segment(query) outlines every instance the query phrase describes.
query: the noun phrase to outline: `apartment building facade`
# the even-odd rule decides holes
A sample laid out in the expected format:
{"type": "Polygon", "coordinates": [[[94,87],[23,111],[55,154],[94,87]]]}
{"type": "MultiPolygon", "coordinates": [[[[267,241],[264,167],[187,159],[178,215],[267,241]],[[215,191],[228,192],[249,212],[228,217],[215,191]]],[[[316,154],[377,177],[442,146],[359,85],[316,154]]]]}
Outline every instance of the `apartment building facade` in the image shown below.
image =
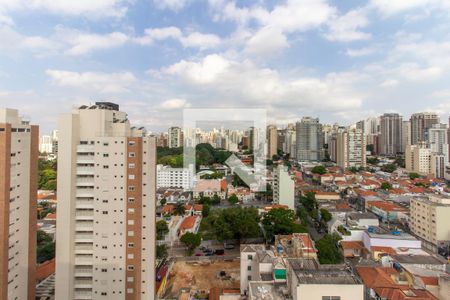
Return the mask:
{"type": "Polygon", "coordinates": [[[427,140],[428,130],[430,128],[435,124],[439,124],[440,120],[439,116],[435,113],[431,112],[423,112],[419,113],[412,114],[410,119],[411,127],[411,144],[416,144],[421,142],[425,142],[427,140]]]}
{"type": "Polygon", "coordinates": [[[166,166],[159,164],[157,166],[157,188],[166,187],[173,187],[182,188],[186,190],[191,188],[193,184],[194,170],[193,164],[188,168],[173,168],[169,166],[166,166]]]}
{"type": "Polygon", "coordinates": [[[182,147],[183,145],[182,135],[182,131],[180,127],[170,127],[168,131],[168,147],[171,148],[175,148],[182,147]]]}
{"type": "Polygon", "coordinates": [[[324,158],[323,139],[322,124],[320,123],[318,118],[303,117],[301,121],[296,123],[296,159],[299,161],[320,161],[324,158]]]}
{"type": "Polygon", "coordinates": [[[444,247],[450,245],[450,199],[435,195],[432,195],[428,197],[416,197],[411,199],[410,206],[410,227],[413,233],[420,237],[424,241],[423,245],[431,250],[436,251],[438,247],[444,247]]]}
{"type": "Polygon", "coordinates": [[[56,299],[154,299],[155,219],[156,156],[156,138],[145,136],[145,131],[130,126],[126,112],[119,111],[119,105],[106,102],[98,102],[91,106],[82,106],[67,114],[62,114],[59,119],[58,197],[56,267],[56,299]]]}
{"type": "Polygon", "coordinates": [[[14,109],[0,109],[0,169],[2,173],[0,177],[0,299],[15,299],[20,300],[35,299],[36,244],[37,200],[37,176],[39,148],[39,128],[20,117],[18,111],[14,109]]]}
{"type": "Polygon", "coordinates": [[[289,167],[279,164],[274,172],[273,191],[273,202],[280,205],[285,205],[289,207],[289,209],[295,210],[295,184],[294,180],[289,173],[288,168],[289,167]]]}
{"type": "Polygon", "coordinates": [[[366,138],[362,129],[349,129],[337,135],[337,163],[341,168],[346,169],[352,167],[358,167],[366,168],[366,138]]]}
{"type": "Polygon", "coordinates": [[[380,154],[392,156],[405,151],[402,148],[402,129],[403,125],[402,120],[402,116],[396,113],[385,113],[380,118],[380,154]]]}

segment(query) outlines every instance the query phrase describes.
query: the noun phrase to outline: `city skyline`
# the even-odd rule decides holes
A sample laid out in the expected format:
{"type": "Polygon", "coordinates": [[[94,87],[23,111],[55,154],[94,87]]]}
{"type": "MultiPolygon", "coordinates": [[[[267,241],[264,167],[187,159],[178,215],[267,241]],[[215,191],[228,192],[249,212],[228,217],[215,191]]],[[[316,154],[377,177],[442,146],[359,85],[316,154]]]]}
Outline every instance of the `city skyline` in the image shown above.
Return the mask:
{"type": "Polygon", "coordinates": [[[101,2],[41,1],[27,5],[27,1],[6,1],[0,3],[0,32],[3,37],[0,47],[0,106],[19,108],[23,115],[32,117],[46,134],[56,127],[57,115],[73,105],[98,101],[118,102],[136,123],[154,131],[180,124],[182,108],[227,107],[256,107],[268,109],[271,118],[282,123],[292,122],[305,115],[319,117],[323,123],[350,123],[369,116],[378,116],[385,112],[397,112],[405,116],[421,111],[436,111],[444,119],[450,112],[448,82],[449,63],[448,58],[449,47],[448,24],[450,5],[440,0],[396,1],[371,0],[362,2],[314,1],[200,1],[130,1],[113,0],[101,2]]]}

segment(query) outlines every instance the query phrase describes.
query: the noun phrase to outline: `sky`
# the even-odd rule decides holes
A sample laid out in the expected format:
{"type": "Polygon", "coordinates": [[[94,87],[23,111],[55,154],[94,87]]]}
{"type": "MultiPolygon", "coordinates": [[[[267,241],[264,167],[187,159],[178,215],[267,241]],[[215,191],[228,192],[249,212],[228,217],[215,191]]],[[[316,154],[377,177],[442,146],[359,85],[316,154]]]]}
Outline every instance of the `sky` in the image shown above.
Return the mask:
{"type": "Polygon", "coordinates": [[[359,120],[387,112],[397,112],[407,118],[414,112],[437,111],[445,123],[450,113],[450,0],[288,0],[284,1],[262,0],[249,1],[197,0],[0,0],[0,107],[16,108],[33,123],[41,126],[41,133],[48,133],[57,126],[58,114],[69,112],[78,105],[107,101],[118,103],[128,114],[133,125],[146,126],[149,131],[160,132],[174,125],[182,125],[182,109],[187,108],[267,108],[268,120],[281,126],[307,115],[317,117],[324,123],[352,124],[359,120]]]}

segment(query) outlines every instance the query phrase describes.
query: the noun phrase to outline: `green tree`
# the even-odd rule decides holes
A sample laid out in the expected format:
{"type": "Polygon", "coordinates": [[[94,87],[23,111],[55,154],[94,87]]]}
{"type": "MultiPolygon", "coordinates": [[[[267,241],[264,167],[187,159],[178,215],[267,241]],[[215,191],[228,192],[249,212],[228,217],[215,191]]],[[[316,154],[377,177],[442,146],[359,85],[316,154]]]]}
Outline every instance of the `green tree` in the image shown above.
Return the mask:
{"type": "Polygon", "coordinates": [[[318,257],[321,264],[337,264],[341,262],[342,258],[338,245],[340,239],[339,235],[335,234],[326,234],[316,243],[316,247],[318,251],[318,257]]]}
{"type": "Polygon", "coordinates": [[[49,243],[53,241],[52,237],[43,231],[41,230],[37,230],[37,245],[43,245],[49,243]]]}
{"type": "Polygon", "coordinates": [[[54,258],[55,256],[55,244],[53,241],[52,237],[47,234],[43,231],[38,229],[37,234],[37,259],[38,263],[41,263],[54,258]]]}
{"type": "Polygon", "coordinates": [[[317,209],[317,203],[316,199],[315,194],[314,192],[307,192],[305,195],[300,197],[300,202],[305,208],[308,212],[310,212],[316,209],[317,209]]]}
{"type": "Polygon", "coordinates": [[[332,219],[332,215],[327,209],[323,208],[321,208],[320,211],[322,219],[325,223],[327,223],[332,219]]]}
{"type": "Polygon", "coordinates": [[[162,259],[167,257],[168,255],[168,250],[166,245],[157,245],[156,248],[156,256],[158,259],[162,259]]]}
{"type": "Polygon", "coordinates": [[[389,190],[393,187],[392,186],[391,184],[387,182],[383,182],[381,185],[381,189],[385,190],[389,190]]]}
{"type": "Polygon", "coordinates": [[[167,202],[166,198],[162,198],[160,201],[160,205],[163,206],[167,203],[167,202]]]}
{"type": "Polygon", "coordinates": [[[262,224],[266,233],[266,237],[269,241],[273,241],[275,235],[283,234],[282,235],[288,234],[292,234],[296,228],[295,223],[296,216],[293,210],[286,209],[280,208],[275,208],[277,209],[272,209],[267,213],[263,216],[262,224]]]}
{"type": "Polygon", "coordinates": [[[217,194],[214,194],[211,200],[211,203],[214,205],[216,205],[220,204],[221,199],[220,198],[217,194]]]}
{"type": "Polygon", "coordinates": [[[306,225],[308,222],[308,214],[306,210],[303,206],[301,206],[297,209],[296,213],[297,217],[298,217],[302,224],[306,225]]]}
{"type": "Polygon", "coordinates": [[[191,255],[196,247],[198,247],[201,243],[201,238],[200,234],[196,234],[189,232],[188,232],[181,236],[180,241],[185,244],[188,248],[188,254],[191,255]]]}
{"type": "Polygon", "coordinates": [[[384,172],[390,173],[394,172],[397,168],[398,167],[394,164],[386,164],[381,167],[381,170],[384,172]]]}
{"type": "Polygon", "coordinates": [[[368,164],[377,165],[379,163],[379,159],[376,157],[368,157],[367,156],[366,161],[368,164]]]}
{"type": "Polygon", "coordinates": [[[208,216],[210,213],[210,205],[208,204],[203,204],[202,213],[202,217],[204,218],[208,217],[208,216]]]}
{"type": "Polygon", "coordinates": [[[199,200],[198,201],[199,204],[207,205],[211,205],[212,203],[212,201],[210,197],[207,197],[201,196],[199,200]]]}
{"type": "Polygon", "coordinates": [[[409,177],[412,181],[413,180],[421,177],[420,176],[418,173],[412,172],[410,174],[409,172],[409,177]]]}
{"type": "Polygon", "coordinates": [[[165,220],[161,220],[157,222],[156,221],[156,226],[157,238],[158,240],[162,240],[164,237],[169,231],[169,229],[165,220]]]}
{"type": "Polygon", "coordinates": [[[181,203],[177,203],[174,208],[173,214],[174,213],[176,215],[184,215],[185,213],[185,208],[183,204],[181,203]]]}
{"type": "Polygon", "coordinates": [[[237,198],[236,194],[232,194],[228,199],[228,202],[233,205],[237,204],[239,201],[238,196],[237,198]]]}
{"type": "Polygon", "coordinates": [[[313,167],[311,171],[313,174],[317,174],[322,175],[326,173],[327,171],[325,167],[321,165],[320,165],[313,167]]]}

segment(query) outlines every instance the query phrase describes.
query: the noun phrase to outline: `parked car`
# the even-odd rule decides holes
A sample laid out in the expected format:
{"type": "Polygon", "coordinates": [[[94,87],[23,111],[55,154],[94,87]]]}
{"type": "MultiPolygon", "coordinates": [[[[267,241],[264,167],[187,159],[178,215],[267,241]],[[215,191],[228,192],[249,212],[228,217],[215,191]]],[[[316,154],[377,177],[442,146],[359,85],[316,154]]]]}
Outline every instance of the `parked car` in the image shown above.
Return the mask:
{"type": "Polygon", "coordinates": [[[204,252],[202,253],[210,252],[214,251],[208,248],[204,248],[202,251],[204,252]]]}
{"type": "Polygon", "coordinates": [[[213,256],[214,254],[214,252],[212,251],[210,252],[205,252],[204,255],[207,256],[213,256]]]}
{"type": "Polygon", "coordinates": [[[231,243],[225,243],[224,246],[225,249],[230,250],[235,248],[235,245],[231,243]]]}
{"type": "Polygon", "coordinates": [[[195,256],[203,256],[205,254],[201,253],[196,253],[195,256]]]}
{"type": "Polygon", "coordinates": [[[208,248],[204,246],[200,246],[199,249],[201,251],[203,251],[207,249],[208,248]]]}
{"type": "Polygon", "coordinates": [[[216,255],[224,255],[225,253],[224,249],[216,249],[215,252],[216,255]]]}

